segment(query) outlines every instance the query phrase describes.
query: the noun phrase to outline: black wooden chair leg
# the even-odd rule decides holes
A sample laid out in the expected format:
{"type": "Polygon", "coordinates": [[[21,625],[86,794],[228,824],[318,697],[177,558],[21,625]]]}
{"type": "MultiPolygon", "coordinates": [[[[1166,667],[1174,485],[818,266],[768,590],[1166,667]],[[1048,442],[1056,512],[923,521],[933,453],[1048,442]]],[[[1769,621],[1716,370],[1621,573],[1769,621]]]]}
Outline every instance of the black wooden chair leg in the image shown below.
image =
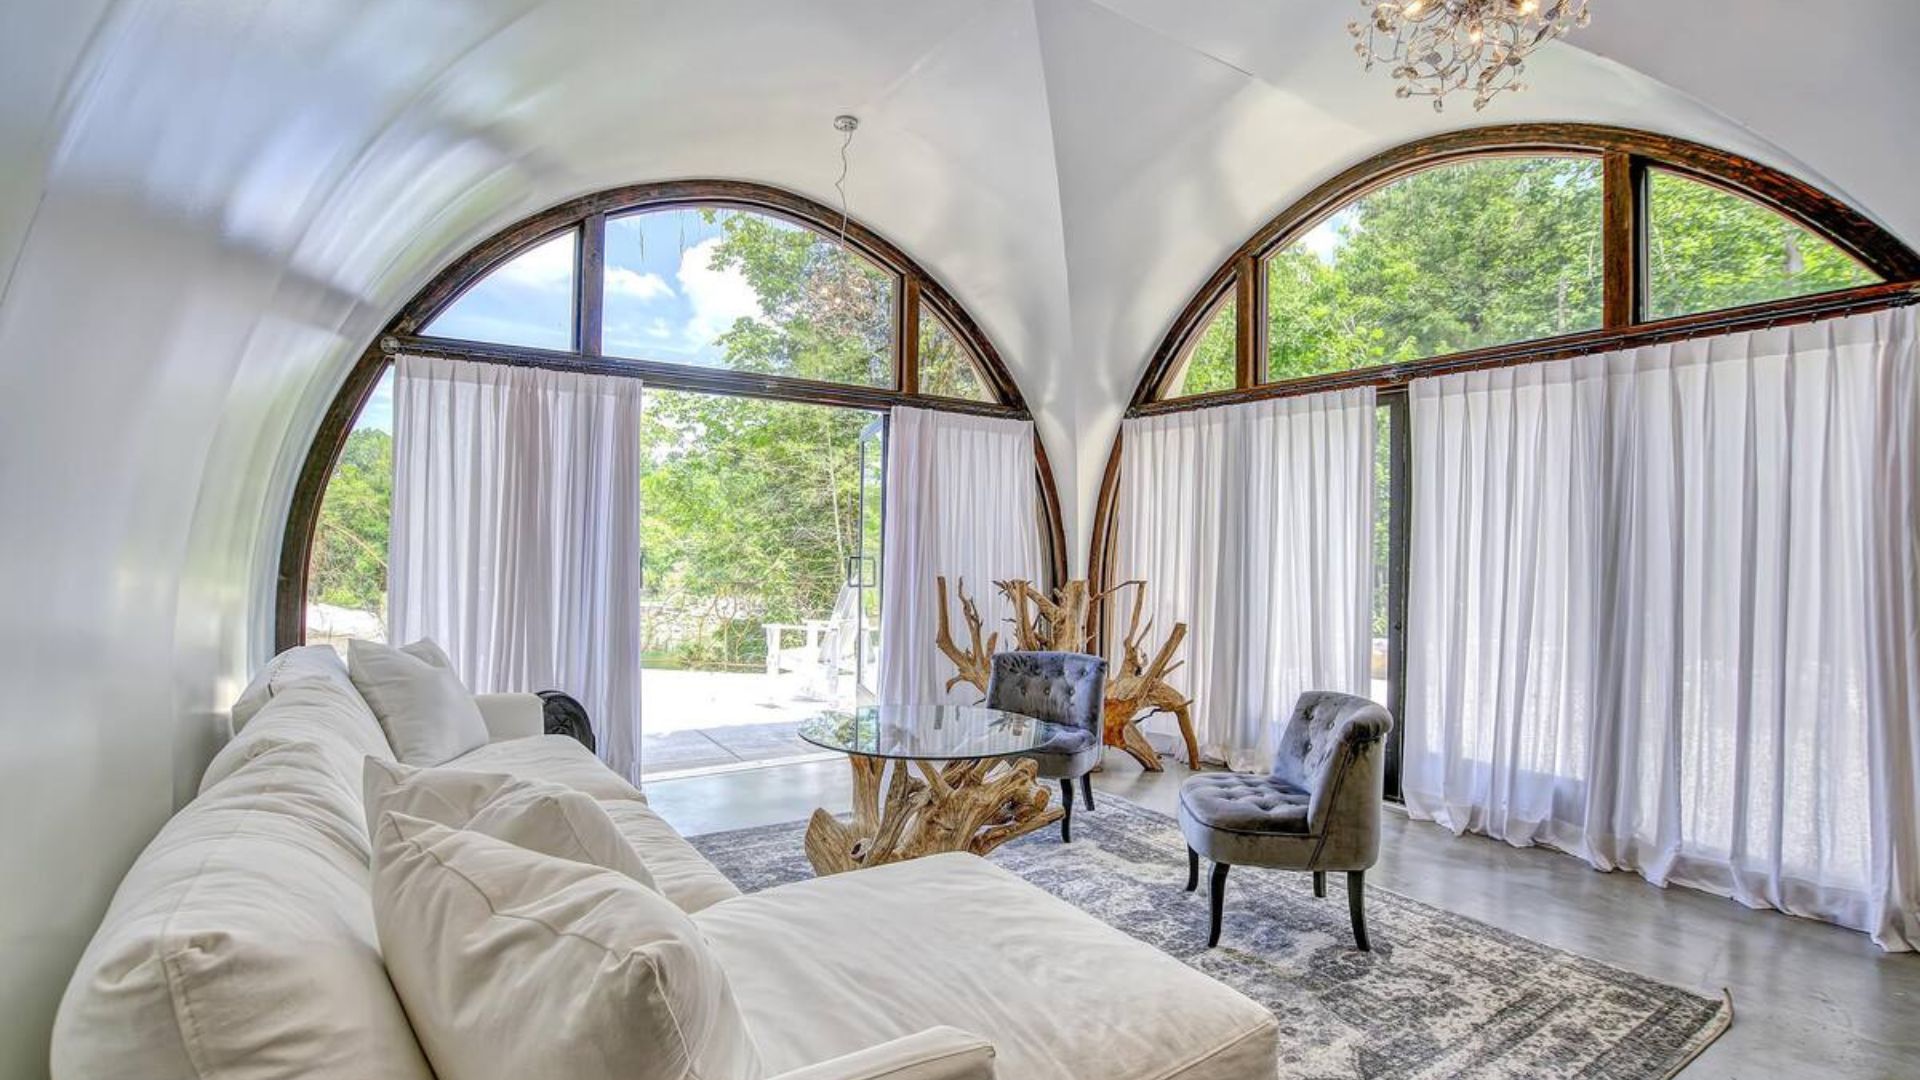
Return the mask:
{"type": "Polygon", "coordinates": [[[1224,892],[1229,865],[1221,862],[1214,862],[1210,883],[1210,926],[1208,942],[1208,948],[1215,947],[1219,942],[1223,914],[1224,892]]]}
{"type": "Polygon", "coordinates": [[[1074,793],[1072,780],[1064,778],[1060,781],[1063,797],[1063,805],[1064,815],[1061,821],[1061,832],[1063,843],[1071,843],[1071,819],[1074,807],[1074,793]]]}
{"type": "Polygon", "coordinates": [[[1198,885],[1200,856],[1197,851],[1189,846],[1187,850],[1189,872],[1185,891],[1191,893],[1196,891],[1198,885]]]}
{"type": "Polygon", "coordinates": [[[1081,788],[1086,810],[1091,811],[1095,808],[1090,774],[1083,774],[1081,778],[1081,788]]]}
{"type": "Polygon", "coordinates": [[[1348,871],[1347,876],[1347,885],[1351,919],[1355,939],[1359,951],[1370,951],[1365,919],[1364,896],[1364,871],[1348,871]]]}
{"type": "Polygon", "coordinates": [[[1312,871],[1314,897],[1319,898],[1326,898],[1326,876],[1324,871],[1312,871]]]}

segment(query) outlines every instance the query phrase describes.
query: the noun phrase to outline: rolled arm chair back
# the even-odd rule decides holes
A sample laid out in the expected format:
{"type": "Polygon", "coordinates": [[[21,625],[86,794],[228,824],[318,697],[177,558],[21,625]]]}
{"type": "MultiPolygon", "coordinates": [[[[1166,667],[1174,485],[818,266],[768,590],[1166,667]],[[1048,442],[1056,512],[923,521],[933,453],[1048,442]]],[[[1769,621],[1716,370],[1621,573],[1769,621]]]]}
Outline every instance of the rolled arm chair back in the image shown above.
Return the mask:
{"type": "Polygon", "coordinates": [[[986,706],[1073,726],[1091,732],[1097,739],[1101,734],[1107,661],[1100,657],[1084,653],[1041,651],[1010,651],[994,654],[987,692],[986,706]]]}
{"type": "Polygon", "coordinates": [[[1311,793],[1308,809],[1308,831],[1321,839],[1319,865],[1371,866],[1377,855],[1384,780],[1385,737],[1392,728],[1392,718],[1385,708],[1367,699],[1330,691],[1309,691],[1301,695],[1282,737],[1271,774],[1277,779],[1311,793]]]}

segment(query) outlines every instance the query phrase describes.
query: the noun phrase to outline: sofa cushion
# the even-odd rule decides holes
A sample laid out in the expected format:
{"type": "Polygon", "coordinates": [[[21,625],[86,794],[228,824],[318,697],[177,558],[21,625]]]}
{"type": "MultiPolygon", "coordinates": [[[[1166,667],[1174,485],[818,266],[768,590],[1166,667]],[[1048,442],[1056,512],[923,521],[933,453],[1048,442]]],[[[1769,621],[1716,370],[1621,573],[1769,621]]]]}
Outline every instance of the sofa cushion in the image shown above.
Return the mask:
{"type": "Polygon", "coordinates": [[[235,701],[230,711],[231,727],[236,735],[286,686],[305,680],[336,681],[341,685],[351,688],[347,669],[337,651],[328,646],[298,646],[284,651],[272,658],[261,670],[235,701]]]}
{"type": "Polygon", "coordinates": [[[619,874],[539,854],[478,834],[392,813],[382,816],[376,831],[372,892],[377,926],[388,970],[436,1073],[461,1080],[520,1080],[541,1075],[586,1080],[755,1080],[764,1070],[728,984],[728,976],[687,916],[655,892],[619,874]]]}
{"type": "Polygon", "coordinates": [[[975,856],[945,854],[786,885],[712,905],[692,917],[725,968],[769,1070],[792,1070],[942,1023],[980,1034],[995,1043],[998,1075],[1026,1080],[1245,1080],[1276,1075],[1276,1021],[1268,1011],[1245,996],[975,856]]]}
{"type": "Polygon", "coordinates": [[[430,641],[420,641],[398,649],[379,643],[357,640],[349,642],[349,671],[351,680],[381,725],[397,759],[410,765],[437,766],[489,742],[488,729],[475,701],[448,664],[444,653],[430,641]]]}
{"type": "Polygon", "coordinates": [[[562,735],[542,735],[487,744],[445,763],[449,767],[473,771],[500,772],[562,784],[603,800],[644,800],[642,793],[612,770],[575,739],[562,735]]]}
{"type": "Polygon", "coordinates": [[[433,1080],[382,965],[367,885],[367,843],[356,791],[338,779],[328,749],[311,741],[268,744],[169,821],[129,870],[68,986],[54,1029],[51,1051],[54,1080],[142,1077],[146,1080],[433,1080]]]}
{"type": "Polygon", "coordinates": [[[642,802],[631,800],[603,800],[600,804],[648,869],[658,890],[683,911],[692,912],[740,895],[740,890],[663,819],[642,802]]]}
{"type": "Polygon", "coordinates": [[[204,771],[199,791],[206,792],[250,761],[273,748],[295,744],[311,745],[324,751],[324,762],[332,774],[349,789],[358,793],[363,759],[370,757],[392,760],[393,753],[376,719],[351,685],[343,678],[338,683],[323,679],[305,679],[282,684],[271,701],[250,719],[245,731],[222,747],[204,771]]]}
{"type": "Polygon", "coordinates": [[[584,793],[557,784],[498,773],[483,773],[443,768],[422,769],[370,757],[365,760],[363,797],[369,836],[384,813],[396,812],[457,829],[468,829],[537,852],[619,872],[651,888],[655,881],[640,857],[599,803],[584,793]]]}
{"type": "Polygon", "coordinates": [[[1191,777],[1182,784],[1179,797],[1183,814],[1209,828],[1239,833],[1308,835],[1310,793],[1271,777],[1224,773],[1207,773],[1191,777]]]}

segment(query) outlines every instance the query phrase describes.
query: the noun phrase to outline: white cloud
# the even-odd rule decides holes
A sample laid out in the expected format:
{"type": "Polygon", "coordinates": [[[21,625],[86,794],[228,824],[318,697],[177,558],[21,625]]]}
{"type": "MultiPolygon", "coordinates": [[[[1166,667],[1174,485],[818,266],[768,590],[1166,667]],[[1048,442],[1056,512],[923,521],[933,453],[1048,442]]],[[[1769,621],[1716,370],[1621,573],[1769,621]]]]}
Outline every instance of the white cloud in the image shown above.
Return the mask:
{"type": "Polygon", "coordinates": [[[608,295],[623,295],[645,302],[673,296],[675,291],[659,274],[651,272],[640,273],[626,267],[614,267],[607,270],[604,289],[608,295]]]}
{"type": "Polygon", "coordinates": [[[712,258],[721,238],[714,237],[702,241],[684,252],[676,275],[691,312],[682,335],[696,349],[708,346],[740,318],[764,319],[765,315],[756,293],[738,267],[719,269],[712,266],[712,258]]]}
{"type": "Polygon", "coordinates": [[[572,233],[564,233],[513,259],[496,271],[494,276],[504,281],[539,289],[566,288],[570,285],[574,269],[575,257],[572,233]]]}

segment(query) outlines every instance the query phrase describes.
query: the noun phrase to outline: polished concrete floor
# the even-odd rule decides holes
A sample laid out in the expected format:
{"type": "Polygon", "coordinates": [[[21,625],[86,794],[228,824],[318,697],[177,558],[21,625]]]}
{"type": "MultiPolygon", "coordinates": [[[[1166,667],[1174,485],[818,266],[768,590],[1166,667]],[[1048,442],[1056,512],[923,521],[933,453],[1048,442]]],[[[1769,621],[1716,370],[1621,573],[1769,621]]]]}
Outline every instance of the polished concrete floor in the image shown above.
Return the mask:
{"type": "MultiPolygon", "coordinates": [[[[1736,1012],[1733,1027],[1684,1072],[1683,1080],[1791,1077],[1920,1080],[1920,954],[1882,954],[1864,935],[1814,922],[1745,908],[1731,901],[1684,889],[1659,889],[1630,874],[1598,874],[1574,858],[1544,849],[1518,849],[1479,837],[1454,837],[1443,829],[1388,814],[1381,858],[1369,882],[1530,938],[1707,994],[1730,991],[1736,1012]]],[[[660,781],[645,788],[652,805],[682,832],[692,834],[798,820],[820,805],[841,809],[848,799],[847,768],[837,760],[660,781]]],[[[1183,769],[1173,762],[1158,775],[1121,760],[1096,777],[1096,789],[1120,795],[1138,804],[1172,814],[1183,769]]]]}

